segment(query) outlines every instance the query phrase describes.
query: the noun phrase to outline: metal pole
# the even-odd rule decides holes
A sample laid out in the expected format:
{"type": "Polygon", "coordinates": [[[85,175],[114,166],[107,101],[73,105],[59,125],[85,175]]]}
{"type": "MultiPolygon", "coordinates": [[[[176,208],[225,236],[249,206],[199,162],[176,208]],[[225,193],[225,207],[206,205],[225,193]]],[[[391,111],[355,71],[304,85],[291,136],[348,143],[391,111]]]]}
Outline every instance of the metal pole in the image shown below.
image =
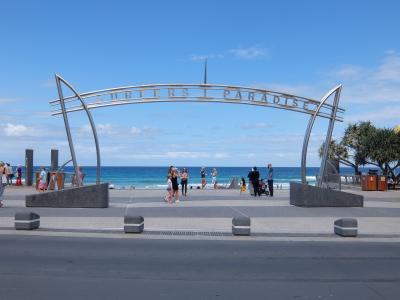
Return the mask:
{"type": "Polygon", "coordinates": [[[78,174],[78,167],[74,148],[71,134],[69,124],[68,117],[66,112],[63,94],[61,84],[61,79],[56,73],[55,77],[59,96],[62,113],[68,141],[70,149],[71,156],[75,172],[75,175],[77,179],[78,187],[81,185],[80,180],[78,174]]]}
{"type": "MultiPolygon", "coordinates": [[[[97,133],[95,125],[91,114],[86,104],[81,97],[79,93],[75,90],[73,86],[60,76],[56,75],[60,81],[61,80],[66,86],[68,86],[80,101],[88,117],[92,131],[94,137],[96,152],[97,163],[96,176],[96,184],[100,184],[101,170],[101,164],[100,151],[97,133]]],[[[79,177],[78,182],[82,181],[79,177]]]]}
{"type": "Polygon", "coordinates": [[[319,179],[318,177],[317,185],[322,188],[323,180],[324,182],[323,177],[325,173],[326,163],[329,151],[330,144],[333,131],[333,129],[338,108],[339,99],[340,99],[341,90],[342,86],[340,85],[337,89],[335,94],[332,111],[325,142],[323,152],[319,174],[319,179]]]}
{"type": "MultiPolygon", "coordinates": [[[[303,143],[302,153],[301,166],[301,179],[303,184],[307,184],[306,177],[306,165],[307,153],[308,145],[313,126],[316,118],[317,117],[320,110],[324,105],[327,100],[334,92],[340,88],[341,88],[341,85],[338,85],[338,86],[329,91],[321,100],[317,108],[314,113],[311,117],[308,124],[305,135],[303,143]]],[[[330,117],[332,123],[332,119],[333,111],[335,111],[335,118],[336,116],[337,110],[337,106],[332,108],[332,113],[330,117]]]]}
{"type": "Polygon", "coordinates": [[[207,57],[205,60],[204,75],[204,83],[206,86],[207,82],[207,57]]]}

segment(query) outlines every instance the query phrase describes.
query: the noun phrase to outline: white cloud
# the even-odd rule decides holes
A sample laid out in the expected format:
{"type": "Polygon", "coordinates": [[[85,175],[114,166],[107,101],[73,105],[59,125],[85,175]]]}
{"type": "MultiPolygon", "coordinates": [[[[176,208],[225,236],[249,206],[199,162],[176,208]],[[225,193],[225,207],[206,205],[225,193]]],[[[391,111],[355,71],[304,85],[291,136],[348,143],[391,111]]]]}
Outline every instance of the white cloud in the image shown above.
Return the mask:
{"type": "Polygon", "coordinates": [[[255,59],[265,57],[267,56],[267,52],[266,49],[261,48],[257,47],[249,47],[245,48],[233,48],[218,54],[219,53],[207,54],[193,54],[190,56],[190,60],[195,61],[203,61],[206,59],[222,59],[232,55],[237,58],[244,59],[255,59]]]}
{"type": "Polygon", "coordinates": [[[400,54],[396,52],[388,52],[380,64],[376,67],[368,68],[360,66],[351,66],[351,72],[348,66],[337,70],[332,73],[332,80],[336,82],[343,82],[343,99],[349,103],[365,103],[400,102],[400,54]]]}
{"type": "Polygon", "coordinates": [[[230,156],[229,154],[225,153],[215,153],[214,156],[214,158],[224,159],[225,158],[229,158],[230,156]]]}
{"type": "Polygon", "coordinates": [[[381,108],[374,108],[374,110],[369,112],[363,112],[363,113],[346,116],[346,121],[352,122],[365,121],[369,121],[367,120],[374,121],[398,120],[399,118],[400,105],[396,105],[398,106],[388,106],[381,108]]]}
{"type": "Polygon", "coordinates": [[[246,123],[242,125],[241,126],[242,129],[249,129],[253,128],[253,129],[255,128],[262,129],[266,128],[271,127],[269,124],[262,122],[257,122],[253,124],[251,123],[246,123]]]}
{"type": "Polygon", "coordinates": [[[169,152],[159,153],[150,153],[128,154],[119,154],[115,155],[119,158],[128,159],[140,159],[138,160],[147,159],[192,159],[205,158],[209,158],[212,156],[208,153],[202,152],[180,151],[167,151],[169,152]]]}
{"type": "MultiPolygon", "coordinates": [[[[98,134],[103,135],[112,135],[118,133],[118,130],[108,123],[104,124],[96,124],[96,130],[98,134]]],[[[85,124],[79,128],[80,133],[83,135],[87,135],[92,133],[92,128],[89,124],[85,124]]]]}
{"type": "Polygon", "coordinates": [[[9,137],[25,137],[23,136],[35,137],[40,135],[40,130],[38,130],[32,127],[28,127],[22,124],[15,124],[7,123],[2,126],[4,131],[5,135],[9,137]]]}
{"type": "Polygon", "coordinates": [[[98,127],[96,128],[99,134],[106,134],[111,135],[116,133],[116,131],[111,124],[107,123],[108,124],[99,124],[95,127],[98,127]]]}
{"type": "Polygon", "coordinates": [[[161,131],[158,128],[145,125],[141,128],[135,127],[131,127],[130,132],[131,134],[136,135],[150,136],[156,134],[157,134],[161,131]]]}
{"type": "Polygon", "coordinates": [[[241,157],[248,158],[252,158],[256,157],[256,154],[254,153],[246,153],[238,155],[241,157]]]}
{"type": "Polygon", "coordinates": [[[341,82],[343,88],[341,98],[341,106],[348,104],[370,104],[374,103],[378,105],[382,103],[395,102],[400,102],[400,54],[390,50],[376,67],[368,67],[356,65],[346,65],[326,72],[324,77],[318,82],[311,84],[297,84],[289,85],[277,83],[256,83],[251,86],[259,88],[287,93],[314,99],[319,99],[332,88],[341,82]]]}
{"type": "Polygon", "coordinates": [[[258,83],[250,85],[255,88],[263,89],[271,91],[279,92],[289,94],[315,99],[320,99],[328,90],[327,88],[323,88],[317,85],[309,85],[305,84],[291,85],[276,83],[258,83]]]}
{"type": "Polygon", "coordinates": [[[400,82],[400,55],[393,51],[389,51],[391,52],[387,52],[387,54],[383,61],[383,62],[379,67],[375,75],[374,74],[374,79],[381,81],[387,81],[400,82]]]}
{"type": "Polygon", "coordinates": [[[41,84],[42,87],[49,88],[56,88],[56,84],[55,79],[50,79],[43,81],[41,84]]]}
{"type": "Polygon", "coordinates": [[[332,76],[345,79],[354,79],[358,78],[363,75],[366,71],[365,69],[359,66],[355,65],[347,65],[331,72],[331,76],[332,76]]]}
{"type": "Polygon", "coordinates": [[[6,98],[0,98],[0,104],[6,104],[15,102],[15,101],[14,99],[6,98]]]}
{"type": "Polygon", "coordinates": [[[130,131],[133,135],[137,135],[141,134],[142,130],[136,127],[132,127],[130,131]]]}
{"type": "Polygon", "coordinates": [[[190,58],[191,60],[196,61],[204,61],[206,59],[219,59],[224,58],[224,55],[222,54],[192,54],[190,58]]]}
{"type": "Polygon", "coordinates": [[[260,48],[256,47],[250,47],[246,48],[236,48],[228,50],[228,54],[229,53],[239,58],[246,59],[254,59],[264,57],[266,56],[266,52],[265,49],[260,48]]]}
{"type": "Polygon", "coordinates": [[[210,154],[209,153],[201,152],[180,151],[178,152],[167,152],[164,156],[164,157],[169,158],[188,158],[192,159],[199,158],[209,158],[210,156],[210,154]]]}

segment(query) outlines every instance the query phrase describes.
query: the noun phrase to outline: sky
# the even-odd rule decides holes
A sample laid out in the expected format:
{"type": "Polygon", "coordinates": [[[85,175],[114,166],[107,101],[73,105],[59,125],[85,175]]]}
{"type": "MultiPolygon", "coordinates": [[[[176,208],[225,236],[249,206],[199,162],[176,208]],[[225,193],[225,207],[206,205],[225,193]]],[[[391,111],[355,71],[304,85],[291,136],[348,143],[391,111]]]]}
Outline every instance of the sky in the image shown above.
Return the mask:
{"type": "MultiPolygon", "coordinates": [[[[345,109],[344,122],[335,124],[334,138],[339,139],[349,123],[371,120],[378,127],[393,127],[400,123],[400,76],[399,1],[310,1],[224,1],[70,1],[0,1],[0,159],[14,165],[24,162],[25,149],[34,149],[34,165],[50,165],[50,149],[59,149],[60,163],[68,160],[70,155],[62,116],[51,116],[49,101],[58,98],[54,75],[59,74],[81,92],[124,86],[159,83],[203,83],[204,59],[208,58],[208,83],[254,87],[290,93],[309,98],[319,99],[338,83],[344,85],[339,105],[345,109]]],[[[102,165],[111,166],[247,166],[272,164],[276,166],[300,166],[302,145],[309,115],[263,107],[214,103],[155,103],[143,105],[128,105],[91,110],[99,136],[102,165]]],[[[96,165],[94,143],[83,111],[69,114],[78,164],[96,165]]],[[[316,122],[310,141],[307,160],[308,166],[319,166],[318,148],[324,140],[328,122],[324,118],[316,122]]]]}

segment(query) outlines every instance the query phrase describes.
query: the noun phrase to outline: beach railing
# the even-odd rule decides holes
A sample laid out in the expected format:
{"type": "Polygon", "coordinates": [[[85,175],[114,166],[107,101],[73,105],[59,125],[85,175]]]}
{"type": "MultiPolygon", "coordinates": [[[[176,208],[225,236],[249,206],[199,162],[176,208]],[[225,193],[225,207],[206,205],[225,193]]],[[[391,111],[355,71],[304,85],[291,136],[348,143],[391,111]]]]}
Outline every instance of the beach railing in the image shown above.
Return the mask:
{"type": "MultiPolygon", "coordinates": [[[[353,188],[360,187],[361,185],[360,176],[358,175],[336,174],[328,174],[324,176],[324,180],[323,180],[325,188],[340,190],[344,187],[347,188],[353,188]]],[[[317,175],[316,174],[317,181],[319,176],[317,175]]]]}
{"type": "Polygon", "coordinates": [[[360,186],[361,182],[360,175],[341,175],[341,179],[343,184],[348,185],[360,186]]]}

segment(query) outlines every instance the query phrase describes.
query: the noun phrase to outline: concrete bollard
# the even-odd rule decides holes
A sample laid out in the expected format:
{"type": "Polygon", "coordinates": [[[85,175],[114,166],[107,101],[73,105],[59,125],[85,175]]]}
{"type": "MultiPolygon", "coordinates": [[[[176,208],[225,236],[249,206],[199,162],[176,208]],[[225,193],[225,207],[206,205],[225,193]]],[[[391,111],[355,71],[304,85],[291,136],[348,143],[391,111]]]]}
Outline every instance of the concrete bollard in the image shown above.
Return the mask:
{"type": "Polygon", "coordinates": [[[251,234],[250,225],[250,218],[248,217],[236,217],[232,219],[232,234],[235,235],[241,235],[248,236],[251,234]]]}
{"type": "Polygon", "coordinates": [[[144,229],[144,219],[142,216],[132,215],[125,215],[124,218],[124,232],[127,233],[142,233],[144,229]]]}
{"type": "Polygon", "coordinates": [[[341,236],[346,237],[356,237],[358,233],[358,226],[357,219],[351,218],[343,218],[341,219],[335,220],[334,225],[334,233],[341,236]]]}
{"type": "Polygon", "coordinates": [[[18,230],[29,230],[38,229],[40,225],[40,217],[38,214],[31,212],[19,212],[15,213],[15,229],[18,230]]]}

